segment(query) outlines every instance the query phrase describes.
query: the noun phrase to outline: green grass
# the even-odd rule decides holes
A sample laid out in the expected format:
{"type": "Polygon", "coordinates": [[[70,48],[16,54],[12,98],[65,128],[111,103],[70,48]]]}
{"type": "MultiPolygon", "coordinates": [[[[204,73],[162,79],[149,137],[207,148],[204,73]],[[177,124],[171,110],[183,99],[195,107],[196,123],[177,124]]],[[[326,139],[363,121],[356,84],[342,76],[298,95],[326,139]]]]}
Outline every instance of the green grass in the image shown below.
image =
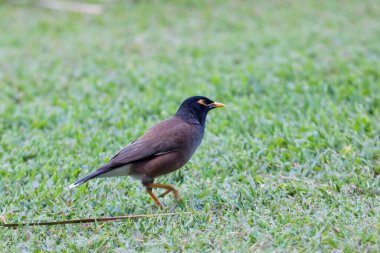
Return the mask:
{"type": "Polygon", "coordinates": [[[0,228],[0,252],[79,251],[181,251],[299,251],[378,252],[380,245],[380,26],[379,18],[380,5],[375,1],[190,1],[99,1],[105,8],[103,15],[91,16],[45,9],[29,2],[0,2],[0,219],[9,222],[46,221],[92,217],[169,212],[194,212],[187,215],[84,225],[21,228],[16,230],[0,228]],[[164,209],[159,211],[139,182],[128,178],[94,180],[72,191],[65,190],[66,186],[105,162],[120,149],[161,119],[171,116],[184,98],[198,93],[229,105],[224,109],[212,111],[208,117],[205,138],[192,160],[182,169],[156,181],[171,184],[179,188],[184,203],[178,204],[170,196],[163,199],[164,209]]]}

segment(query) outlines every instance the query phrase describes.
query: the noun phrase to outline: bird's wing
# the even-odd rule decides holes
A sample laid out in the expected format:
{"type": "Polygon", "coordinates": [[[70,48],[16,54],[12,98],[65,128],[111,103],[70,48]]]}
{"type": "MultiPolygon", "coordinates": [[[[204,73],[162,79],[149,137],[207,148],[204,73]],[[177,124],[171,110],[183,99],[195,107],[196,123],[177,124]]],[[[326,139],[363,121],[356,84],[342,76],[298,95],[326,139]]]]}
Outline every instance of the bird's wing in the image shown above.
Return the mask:
{"type": "Polygon", "coordinates": [[[110,162],[102,166],[95,171],[89,174],[85,177],[80,179],[70,186],[69,188],[75,187],[89,180],[97,177],[112,170],[123,166],[129,163],[137,161],[143,159],[161,155],[176,151],[178,149],[174,143],[163,140],[151,139],[153,140],[138,140],[130,144],[124,148],[110,160],[110,162]]]}
{"type": "Polygon", "coordinates": [[[148,158],[150,157],[162,155],[168,153],[173,152],[179,149],[175,143],[167,140],[154,139],[152,140],[138,140],[132,143],[124,148],[110,160],[109,165],[110,169],[119,167],[129,163],[148,158]]]}
{"type": "Polygon", "coordinates": [[[124,148],[110,160],[109,167],[113,168],[122,166],[126,164],[150,157],[157,156],[176,151],[183,148],[183,144],[187,139],[191,138],[192,132],[188,129],[192,129],[190,125],[182,120],[174,117],[172,117],[157,124],[150,129],[142,136],[124,148]]]}

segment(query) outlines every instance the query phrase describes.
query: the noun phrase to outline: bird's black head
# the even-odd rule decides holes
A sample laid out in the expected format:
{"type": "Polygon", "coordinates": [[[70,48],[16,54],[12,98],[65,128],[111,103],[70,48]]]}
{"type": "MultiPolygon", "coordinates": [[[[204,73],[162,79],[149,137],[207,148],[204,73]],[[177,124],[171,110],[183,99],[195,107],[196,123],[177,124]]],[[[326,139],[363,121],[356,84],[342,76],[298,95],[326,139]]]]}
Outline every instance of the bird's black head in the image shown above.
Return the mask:
{"type": "Polygon", "coordinates": [[[212,101],[212,100],[206,97],[202,96],[192,96],[194,97],[190,97],[183,101],[178,110],[175,116],[180,117],[187,121],[191,123],[195,123],[204,126],[207,114],[209,111],[215,108],[224,107],[224,104],[212,101]]]}

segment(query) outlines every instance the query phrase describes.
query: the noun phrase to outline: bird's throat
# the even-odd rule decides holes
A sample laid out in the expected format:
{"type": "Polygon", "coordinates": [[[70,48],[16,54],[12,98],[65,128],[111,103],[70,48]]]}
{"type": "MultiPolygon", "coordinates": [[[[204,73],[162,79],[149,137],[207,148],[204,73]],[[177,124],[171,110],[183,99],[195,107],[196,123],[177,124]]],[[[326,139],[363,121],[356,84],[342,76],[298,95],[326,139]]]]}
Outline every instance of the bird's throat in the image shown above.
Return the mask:
{"type": "Polygon", "coordinates": [[[202,126],[204,129],[207,115],[207,112],[203,112],[192,110],[178,110],[176,114],[174,115],[177,117],[179,117],[185,121],[191,124],[196,124],[202,126]]]}

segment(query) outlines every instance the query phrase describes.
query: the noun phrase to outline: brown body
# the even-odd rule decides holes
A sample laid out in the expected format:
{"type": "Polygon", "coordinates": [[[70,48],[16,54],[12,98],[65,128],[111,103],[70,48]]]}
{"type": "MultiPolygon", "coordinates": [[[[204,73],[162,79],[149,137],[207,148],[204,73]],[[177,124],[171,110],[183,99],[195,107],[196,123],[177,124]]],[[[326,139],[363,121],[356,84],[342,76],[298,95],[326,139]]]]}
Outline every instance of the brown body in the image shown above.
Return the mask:
{"type": "Polygon", "coordinates": [[[161,204],[151,190],[154,188],[162,188],[167,190],[158,197],[164,196],[170,192],[173,192],[176,199],[180,199],[178,192],[173,186],[153,183],[155,178],[172,172],[180,168],[187,163],[201,143],[207,114],[213,108],[223,107],[223,104],[212,101],[205,97],[195,96],[187,99],[182,103],[176,114],[172,117],[157,124],[150,129],[142,136],[124,148],[112,158],[109,162],[90,174],[71,185],[70,188],[77,186],[94,178],[122,176],[132,176],[141,180],[147,191],[157,204],[161,207],[161,204]]]}
{"type": "Polygon", "coordinates": [[[193,124],[188,123],[180,118],[172,117],[159,123],[153,127],[140,138],[136,142],[147,140],[153,140],[158,138],[162,140],[167,140],[165,144],[171,149],[155,156],[131,164],[130,171],[130,175],[138,178],[149,180],[172,172],[180,168],[189,161],[191,157],[201,143],[203,134],[201,127],[193,124]]]}

